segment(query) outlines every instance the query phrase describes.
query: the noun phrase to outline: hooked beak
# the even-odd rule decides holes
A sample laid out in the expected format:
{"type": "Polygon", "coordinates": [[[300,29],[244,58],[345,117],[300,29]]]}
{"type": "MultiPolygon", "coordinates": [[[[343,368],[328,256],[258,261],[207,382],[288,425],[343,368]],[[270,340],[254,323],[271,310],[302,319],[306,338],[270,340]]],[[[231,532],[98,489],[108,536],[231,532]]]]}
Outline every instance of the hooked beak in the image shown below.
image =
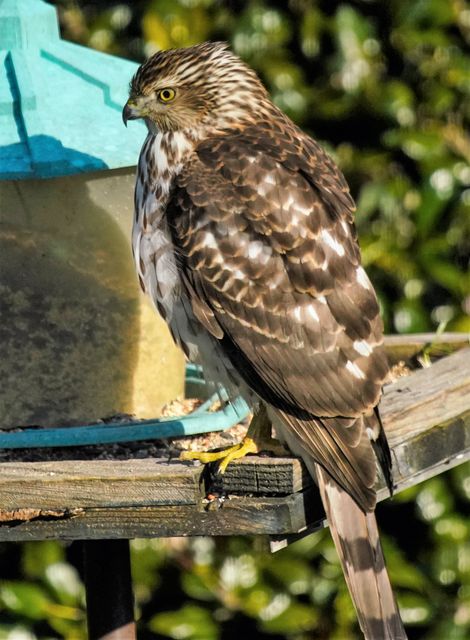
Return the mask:
{"type": "Polygon", "coordinates": [[[130,120],[134,120],[140,118],[142,116],[139,110],[135,105],[135,104],[128,101],[125,105],[122,112],[122,119],[125,126],[127,127],[127,122],[130,120]]]}

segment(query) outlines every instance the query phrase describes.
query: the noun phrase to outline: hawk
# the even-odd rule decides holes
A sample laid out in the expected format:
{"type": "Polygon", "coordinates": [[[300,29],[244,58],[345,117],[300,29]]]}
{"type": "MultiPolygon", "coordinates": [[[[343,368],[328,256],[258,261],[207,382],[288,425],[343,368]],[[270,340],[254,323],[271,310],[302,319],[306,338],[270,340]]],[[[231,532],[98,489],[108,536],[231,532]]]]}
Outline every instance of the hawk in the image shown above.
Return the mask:
{"type": "MultiPolygon", "coordinates": [[[[375,292],[362,266],[354,223],[355,206],[343,176],[327,153],[274,105],[257,75],[222,43],[205,43],[191,47],[161,51],[146,60],[132,79],[129,99],[123,111],[124,121],[143,117],[149,131],[138,160],[132,245],[140,284],[169,326],[174,339],[189,359],[202,362],[208,378],[260,406],[253,423],[273,421],[278,435],[294,453],[302,457],[317,482],[343,570],[365,638],[373,640],[406,638],[384,562],[374,512],[376,496],[374,487],[378,460],[391,490],[392,482],[390,453],[377,408],[388,367],[382,344],[382,326],[375,292]]],[[[246,442],[228,460],[256,447],[253,442],[258,434],[250,427],[246,442]]]]}

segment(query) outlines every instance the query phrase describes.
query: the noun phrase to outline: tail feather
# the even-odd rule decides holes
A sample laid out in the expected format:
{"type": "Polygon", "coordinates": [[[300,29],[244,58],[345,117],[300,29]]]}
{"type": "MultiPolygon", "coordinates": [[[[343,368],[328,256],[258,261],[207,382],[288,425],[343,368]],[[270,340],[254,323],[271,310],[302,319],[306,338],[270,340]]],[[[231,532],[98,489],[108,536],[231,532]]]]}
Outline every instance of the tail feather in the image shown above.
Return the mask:
{"type": "Polygon", "coordinates": [[[366,640],[406,640],[407,636],[403,626],[388,575],[380,542],[374,511],[365,513],[350,496],[320,465],[316,464],[316,475],[325,509],[330,526],[330,530],[340,559],[345,577],[357,614],[360,626],[366,640]]]}

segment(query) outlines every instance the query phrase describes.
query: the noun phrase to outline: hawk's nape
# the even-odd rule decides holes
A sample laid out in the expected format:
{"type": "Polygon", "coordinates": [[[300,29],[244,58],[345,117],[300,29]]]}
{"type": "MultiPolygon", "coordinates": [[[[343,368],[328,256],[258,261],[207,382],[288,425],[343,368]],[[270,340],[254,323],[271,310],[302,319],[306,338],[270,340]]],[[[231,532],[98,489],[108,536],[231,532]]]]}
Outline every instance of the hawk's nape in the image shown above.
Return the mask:
{"type": "Polygon", "coordinates": [[[318,483],[332,533],[364,636],[371,640],[406,638],[384,562],[374,514],[375,503],[376,455],[391,488],[391,459],[377,407],[388,368],[382,345],[382,326],[375,292],[360,263],[360,254],[353,220],[354,206],[345,180],[329,156],[273,105],[255,73],[221,43],[207,43],[193,47],[160,52],[142,65],[133,80],[126,115],[145,118],[150,131],[140,156],[135,195],[136,213],[133,235],[134,256],[142,288],[149,293],[177,342],[191,359],[201,360],[209,378],[254,402],[265,402],[280,434],[294,453],[302,457],[318,483]]]}

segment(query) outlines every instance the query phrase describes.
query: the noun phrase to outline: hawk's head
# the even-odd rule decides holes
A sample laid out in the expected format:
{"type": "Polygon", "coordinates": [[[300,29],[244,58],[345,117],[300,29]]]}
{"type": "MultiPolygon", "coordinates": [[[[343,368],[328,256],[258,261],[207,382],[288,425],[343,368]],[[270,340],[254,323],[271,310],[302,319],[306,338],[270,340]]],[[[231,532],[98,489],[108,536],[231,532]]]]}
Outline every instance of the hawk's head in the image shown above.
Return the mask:
{"type": "Polygon", "coordinates": [[[195,131],[220,129],[240,125],[253,120],[254,115],[263,113],[269,103],[267,92],[254,72],[229,50],[226,44],[208,42],[191,47],[158,52],[141,65],[131,82],[129,99],[123,110],[123,119],[125,123],[130,119],[144,118],[151,132],[191,129],[195,131]]]}

